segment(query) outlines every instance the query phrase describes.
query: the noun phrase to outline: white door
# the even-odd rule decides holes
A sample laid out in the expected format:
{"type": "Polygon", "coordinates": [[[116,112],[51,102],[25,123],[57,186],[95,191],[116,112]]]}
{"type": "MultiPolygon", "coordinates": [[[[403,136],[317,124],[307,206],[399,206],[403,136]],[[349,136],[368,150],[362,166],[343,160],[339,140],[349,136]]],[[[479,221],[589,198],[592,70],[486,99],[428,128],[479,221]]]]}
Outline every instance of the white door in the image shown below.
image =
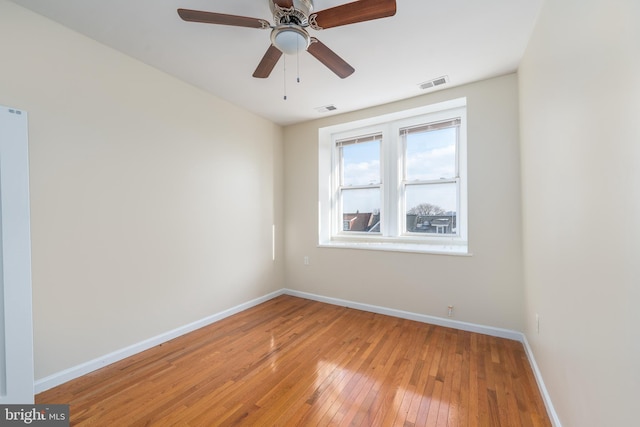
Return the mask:
{"type": "Polygon", "coordinates": [[[0,106],[0,297],[0,404],[34,404],[33,332],[32,327],[31,258],[29,197],[27,113],[19,110],[0,106]]]}

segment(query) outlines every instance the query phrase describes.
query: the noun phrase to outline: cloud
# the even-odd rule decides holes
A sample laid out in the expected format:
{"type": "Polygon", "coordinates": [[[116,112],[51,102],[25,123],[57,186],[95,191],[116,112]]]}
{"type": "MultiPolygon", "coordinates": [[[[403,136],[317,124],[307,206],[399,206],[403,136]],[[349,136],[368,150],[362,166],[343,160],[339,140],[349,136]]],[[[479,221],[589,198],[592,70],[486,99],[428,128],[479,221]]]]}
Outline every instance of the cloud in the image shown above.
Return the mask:
{"type": "Polygon", "coordinates": [[[376,184],[380,182],[380,164],[379,159],[367,162],[354,162],[346,164],[344,170],[344,185],[359,185],[376,184]]]}
{"type": "Polygon", "coordinates": [[[406,162],[407,166],[407,176],[409,180],[430,180],[444,178],[450,178],[455,176],[455,145],[415,152],[409,154],[406,162]]]}

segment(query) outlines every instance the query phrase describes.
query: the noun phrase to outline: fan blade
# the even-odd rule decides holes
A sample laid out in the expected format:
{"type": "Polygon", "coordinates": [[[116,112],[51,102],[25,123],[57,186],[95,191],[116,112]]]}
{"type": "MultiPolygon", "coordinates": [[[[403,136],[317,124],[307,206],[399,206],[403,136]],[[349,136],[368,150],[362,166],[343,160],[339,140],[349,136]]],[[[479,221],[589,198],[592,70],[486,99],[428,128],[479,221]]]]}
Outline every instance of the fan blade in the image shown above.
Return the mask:
{"type": "Polygon", "coordinates": [[[334,52],[313,36],[307,51],[337,75],[343,79],[351,75],[356,70],[352,67],[334,52]]]}
{"type": "Polygon", "coordinates": [[[194,10],[184,9],[178,9],[178,14],[184,21],[236,26],[255,28],[269,28],[270,24],[266,21],[261,19],[247,17],[194,10]]]}
{"type": "Polygon", "coordinates": [[[376,19],[392,16],[396,13],[396,0],[360,0],[320,11],[315,14],[315,24],[311,24],[314,29],[324,29],[376,19]]]}
{"type": "Polygon", "coordinates": [[[273,0],[273,3],[277,4],[279,7],[284,8],[289,8],[293,7],[293,0],[273,0]]]}
{"type": "Polygon", "coordinates": [[[271,45],[266,52],[253,74],[253,77],[258,78],[265,78],[269,77],[269,76],[282,54],[282,52],[278,49],[275,46],[271,45]]]}

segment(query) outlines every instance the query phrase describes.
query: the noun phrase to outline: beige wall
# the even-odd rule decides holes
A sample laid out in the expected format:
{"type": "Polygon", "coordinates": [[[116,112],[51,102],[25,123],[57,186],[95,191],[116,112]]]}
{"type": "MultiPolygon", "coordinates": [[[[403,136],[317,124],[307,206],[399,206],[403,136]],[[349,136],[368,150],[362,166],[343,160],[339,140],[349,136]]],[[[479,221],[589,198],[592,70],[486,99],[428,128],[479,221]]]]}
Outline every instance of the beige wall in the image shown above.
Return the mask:
{"type": "Polygon", "coordinates": [[[285,127],[285,240],[286,286],[296,290],[439,317],[446,317],[448,304],[455,305],[455,319],[484,325],[519,330],[523,327],[523,290],[522,286],[517,78],[514,74],[357,112],[285,127]],[[466,96],[468,107],[469,245],[472,257],[327,248],[318,248],[318,128],[430,104],[466,96]],[[310,265],[303,266],[304,255],[309,257],[310,265]]]}
{"type": "Polygon", "coordinates": [[[526,333],[563,426],[593,427],[638,425],[637,402],[640,392],[640,222],[640,3],[635,0],[546,1],[519,72],[522,125],[524,248],[526,291],[526,333]],[[535,313],[540,315],[540,333],[535,332],[535,313]]]}
{"type": "Polygon", "coordinates": [[[16,6],[0,0],[0,103],[26,110],[29,115],[34,318],[36,380],[256,298],[283,287],[282,248],[282,128],[16,6]],[[278,226],[278,261],[272,262],[272,223],[278,226]]]}

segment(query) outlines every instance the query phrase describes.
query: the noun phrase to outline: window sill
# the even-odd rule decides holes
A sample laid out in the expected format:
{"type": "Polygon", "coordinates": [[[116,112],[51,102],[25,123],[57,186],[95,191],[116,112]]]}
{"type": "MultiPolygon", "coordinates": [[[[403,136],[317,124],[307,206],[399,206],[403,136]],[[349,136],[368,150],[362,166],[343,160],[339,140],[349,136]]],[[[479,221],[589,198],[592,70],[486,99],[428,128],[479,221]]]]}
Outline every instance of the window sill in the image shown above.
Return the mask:
{"type": "Polygon", "coordinates": [[[371,250],[397,252],[420,253],[439,255],[466,256],[473,256],[469,253],[467,244],[445,245],[447,244],[427,243],[395,242],[380,242],[344,241],[332,240],[318,243],[318,247],[325,248],[357,249],[364,250],[371,250]]]}

